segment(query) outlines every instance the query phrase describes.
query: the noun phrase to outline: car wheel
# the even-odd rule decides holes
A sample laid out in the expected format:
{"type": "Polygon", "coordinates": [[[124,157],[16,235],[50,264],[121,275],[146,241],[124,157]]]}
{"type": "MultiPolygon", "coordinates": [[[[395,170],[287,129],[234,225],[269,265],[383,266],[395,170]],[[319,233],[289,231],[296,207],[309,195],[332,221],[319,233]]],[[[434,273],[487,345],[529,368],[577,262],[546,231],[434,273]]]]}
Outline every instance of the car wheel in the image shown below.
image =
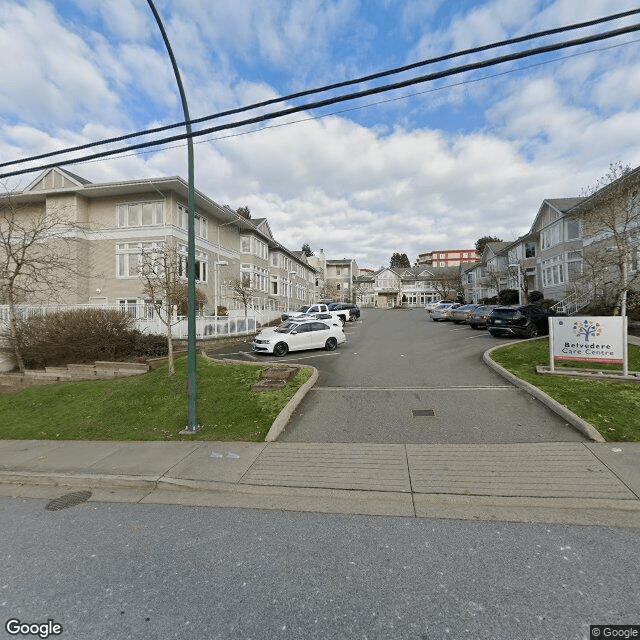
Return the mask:
{"type": "Polygon", "coordinates": [[[478,325],[474,324],[470,324],[468,325],[472,328],[470,329],[476,330],[478,329],[478,325]]]}
{"type": "Polygon", "coordinates": [[[327,340],[325,344],[325,349],[329,351],[331,351],[335,350],[337,346],[337,339],[332,337],[328,339],[327,340]]]}
{"type": "Polygon", "coordinates": [[[493,337],[497,337],[501,335],[500,332],[492,330],[489,330],[490,335],[493,337]]]}
{"type": "Polygon", "coordinates": [[[285,356],[288,352],[289,349],[287,344],[283,342],[279,342],[274,346],[273,353],[275,356],[280,357],[285,356]]]}
{"type": "Polygon", "coordinates": [[[538,336],[538,330],[535,324],[531,324],[528,328],[527,334],[529,338],[534,338],[538,336]]]}

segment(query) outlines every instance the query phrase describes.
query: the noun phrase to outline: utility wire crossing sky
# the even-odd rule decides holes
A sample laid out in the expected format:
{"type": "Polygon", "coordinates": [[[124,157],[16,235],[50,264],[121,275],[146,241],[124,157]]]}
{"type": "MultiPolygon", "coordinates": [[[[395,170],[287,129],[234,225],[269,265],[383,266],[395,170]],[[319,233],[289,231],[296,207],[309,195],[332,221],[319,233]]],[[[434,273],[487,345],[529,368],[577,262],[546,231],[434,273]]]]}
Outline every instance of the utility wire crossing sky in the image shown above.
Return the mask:
{"type": "MultiPolygon", "coordinates": [[[[287,1],[277,6],[242,1],[220,7],[215,17],[205,3],[193,0],[180,16],[169,2],[158,3],[184,77],[191,113],[207,113],[190,120],[193,125],[262,109],[263,113],[193,131],[197,138],[238,129],[239,135],[198,141],[196,187],[220,203],[249,207],[254,217],[267,217],[278,241],[297,250],[305,241],[335,257],[354,257],[362,267],[386,264],[394,251],[406,252],[410,257],[427,250],[473,246],[477,238],[489,234],[511,240],[527,230],[543,198],[578,195],[618,160],[636,166],[639,154],[632,140],[640,122],[638,107],[640,70],[633,18],[640,8],[597,0],[578,12],[572,1],[523,2],[515,9],[506,1],[431,2],[419,9],[413,2],[400,2],[393,13],[382,0],[365,8],[353,0],[318,3],[287,1]],[[430,65],[437,67],[430,73],[294,105],[298,99],[409,72],[430,65]],[[366,105],[365,98],[428,82],[431,91],[366,105]],[[314,116],[257,132],[246,128],[311,110],[314,116]],[[227,39],[224,24],[252,37],[245,48],[227,39]],[[505,46],[507,54],[475,61],[472,55],[505,46]],[[320,111],[341,102],[355,102],[349,111],[331,114],[320,111]],[[502,64],[501,74],[482,79],[478,70],[502,64]],[[569,31],[582,31],[576,39],[557,41],[550,38],[569,31]],[[541,38],[535,49],[516,50],[513,45],[541,38]],[[515,68],[516,60],[535,56],[536,66],[515,68]],[[347,28],[358,34],[350,43],[335,38],[347,28]],[[463,78],[452,87],[438,82],[455,74],[463,78]],[[592,50],[593,43],[616,38],[613,46],[592,50]],[[552,51],[575,49],[570,57],[551,58],[552,51]],[[442,67],[443,62],[466,57],[458,67],[442,67]],[[314,89],[299,89],[311,77],[319,81],[314,89]],[[601,24],[615,21],[615,28],[602,32],[601,24]],[[267,107],[285,102],[285,108],[264,112],[267,107]]],[[[0,2],[0,55],[5,59],[25,59],[20,69],[7,64],[0,76],[13,100],[0,97],[0,163],[7,188],[17,187],[6,179],[54,165],[94,161],[72,169],[95,182],[185,174],[184,155],[169,144],[185,140],[185,133],[162,137],[156,135],[182,125],[174,80],[149,14],[125,0],[94,5],[83,0],[0,2]],[[82,155],[76,152],[145,136],[145,141],[82,155]],[[44,25],[49,37],[38,37],[44,25]],[[154,153],[132,153],[149,147],[154,153]]]]}

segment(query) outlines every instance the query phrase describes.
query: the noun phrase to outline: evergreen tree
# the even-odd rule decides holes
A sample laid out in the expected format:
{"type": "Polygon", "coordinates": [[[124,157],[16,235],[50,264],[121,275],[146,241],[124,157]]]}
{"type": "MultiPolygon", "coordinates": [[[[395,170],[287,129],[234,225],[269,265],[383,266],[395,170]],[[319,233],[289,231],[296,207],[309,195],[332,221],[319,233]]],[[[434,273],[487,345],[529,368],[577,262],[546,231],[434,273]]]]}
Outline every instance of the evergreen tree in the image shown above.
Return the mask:
{"type": "Polygon", "coordinates": [[[486,244],[493,242],[502,242],[503,240],[497,237],[491,236],[483,236],[476,241],[475,246],[477,252],[480,257],[484,251],[486,244]]]}
{"type": "Polygon", "coordinates": [[[390,268],[410,268],[410,262],[406,253],[394,252],[390,260],[390,268]]]}

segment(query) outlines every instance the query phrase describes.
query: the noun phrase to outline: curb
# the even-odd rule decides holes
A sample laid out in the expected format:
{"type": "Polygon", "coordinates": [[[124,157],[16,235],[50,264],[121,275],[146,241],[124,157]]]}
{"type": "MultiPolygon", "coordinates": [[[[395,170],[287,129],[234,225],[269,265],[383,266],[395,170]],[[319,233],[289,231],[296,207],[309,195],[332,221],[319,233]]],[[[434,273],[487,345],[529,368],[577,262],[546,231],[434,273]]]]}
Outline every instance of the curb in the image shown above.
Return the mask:
{"type": "MultiPolygon", "coordinates": [[[[319,372],[316,368],[309,365],[294,365],[301,369],[306,368],[311,369],[312,373],[308,380],[301,386],[291,399],[280,412],[272,424],[265,438],[265,442],[275,442],[285,428],[295,410],[309,391],[315,384],[319,376],[319,372]]],[[[261,363],[249,363],[243,361],[228,359],[215,359],[203,352],[202,355],[212,362],[240,364],[253,364],[258,365],[261,363]]]]}
{"type": "Polygon", "coordinates": [[[601,434],[590,424],[572,412],[565,406],[561,404],[533,385],[519,378],[508,371],[491,358],[491,353],[495,350],[511,344],[516,344],[523,341],[513,341],[503,344],[497,345],[488,350],[483,353],[483,361],[491,368],[507,380],[536,398],[592,441],[603,443],[607,442],[601,434]]]}
{"type": "Polygon", "coordinates": [[[277,416],[265,438],[265,442],[272,442],[276,440],[285,428],[295,410],[302,401],[308,392],[315,384],[318,378],[319,374],[318,370],[314,367],[304,365],[312,370],[312,374],[309,378],[298,390],[277,416]]]}
{"type": "Polygon", "coordinates": [[[94,489],[125,489],[145,491],[152,491],[156,489],[160,480],[157,476],[150,476],[110,475],[103,474],[39,472],[9,471],[2,471],[0,475],[0,484],[48,486],[52,487],[73,488],[78,487],[94,489]]]}

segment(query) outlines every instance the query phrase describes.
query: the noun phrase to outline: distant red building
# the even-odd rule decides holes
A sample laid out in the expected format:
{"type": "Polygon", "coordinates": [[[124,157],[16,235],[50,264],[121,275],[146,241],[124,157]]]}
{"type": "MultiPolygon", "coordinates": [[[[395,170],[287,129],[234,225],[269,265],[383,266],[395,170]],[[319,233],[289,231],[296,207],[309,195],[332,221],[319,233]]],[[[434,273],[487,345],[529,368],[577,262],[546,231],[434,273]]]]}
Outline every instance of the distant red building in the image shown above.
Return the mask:
{"type": "Polygon", "coordinates": [[[478,261],[479,257],[475,249],[458,249],[454,250],[440,250],[419,254],[416,262],[416,266],[427,265],[425,266],[441,267],[458,266],[464,263],[470,263],[478,261]]]}

